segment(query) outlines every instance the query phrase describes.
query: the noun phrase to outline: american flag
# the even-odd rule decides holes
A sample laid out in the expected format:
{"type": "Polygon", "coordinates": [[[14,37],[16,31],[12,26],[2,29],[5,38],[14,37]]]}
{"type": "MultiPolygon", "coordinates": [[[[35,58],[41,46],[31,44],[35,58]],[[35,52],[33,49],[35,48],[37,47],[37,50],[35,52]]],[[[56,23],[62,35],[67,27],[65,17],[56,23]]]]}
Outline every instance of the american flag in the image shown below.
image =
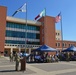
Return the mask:
{"type": "Polygon", "coordinates": [[[61,11],[55,18],[55,23],[59,22],[61,19],[61,11]]]}

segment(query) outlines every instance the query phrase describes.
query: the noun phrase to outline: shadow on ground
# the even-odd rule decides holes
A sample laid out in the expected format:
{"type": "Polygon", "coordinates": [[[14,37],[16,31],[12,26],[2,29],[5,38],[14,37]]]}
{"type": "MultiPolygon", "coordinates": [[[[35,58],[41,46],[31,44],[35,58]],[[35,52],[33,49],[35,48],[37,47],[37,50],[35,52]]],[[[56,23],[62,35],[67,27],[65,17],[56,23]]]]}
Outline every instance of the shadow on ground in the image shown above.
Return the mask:
{"type": "Polygon", "coordinates": [[[0,72],[18,72],[15,70],[3,70],[1,71],[0,72]]]}

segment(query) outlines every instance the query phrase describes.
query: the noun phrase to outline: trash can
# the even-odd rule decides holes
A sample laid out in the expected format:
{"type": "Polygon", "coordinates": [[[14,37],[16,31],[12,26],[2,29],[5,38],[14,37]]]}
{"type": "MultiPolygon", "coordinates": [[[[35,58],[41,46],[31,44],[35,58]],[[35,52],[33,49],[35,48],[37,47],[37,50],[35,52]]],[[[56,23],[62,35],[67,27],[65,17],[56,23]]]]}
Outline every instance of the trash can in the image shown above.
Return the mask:
{"type": "Polygon", "coordinates": [[[26,57],[22,57],[21,60],[21,71],[26,71],[26,57]]]}

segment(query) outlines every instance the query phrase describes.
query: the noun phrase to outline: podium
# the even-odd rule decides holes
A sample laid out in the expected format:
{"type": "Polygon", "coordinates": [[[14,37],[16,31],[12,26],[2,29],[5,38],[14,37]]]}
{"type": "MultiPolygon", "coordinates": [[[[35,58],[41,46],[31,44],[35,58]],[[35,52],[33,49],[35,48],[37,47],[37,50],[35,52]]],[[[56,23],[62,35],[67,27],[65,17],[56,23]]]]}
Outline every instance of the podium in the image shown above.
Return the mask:
{"type": "Polygon", "coordinates": [[[21,58],[21,71],[26,71],[26,57],[25,56],[21,58]]]}

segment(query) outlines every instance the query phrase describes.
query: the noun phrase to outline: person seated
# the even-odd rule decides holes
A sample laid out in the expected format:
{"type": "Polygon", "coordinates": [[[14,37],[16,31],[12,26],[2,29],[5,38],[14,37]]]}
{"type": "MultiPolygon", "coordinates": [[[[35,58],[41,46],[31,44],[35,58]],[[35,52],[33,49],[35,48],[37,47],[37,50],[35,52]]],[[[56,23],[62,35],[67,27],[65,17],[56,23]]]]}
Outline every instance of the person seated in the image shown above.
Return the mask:
{"type": "Polygon", "coordinates": [[[55,60],[55,62],[58,62],[59,60],[57,56],[55,54],[55,58],[54,56],[55,60]]]}
{"type": "Polygon", "coordinates": [[[35,55],[35,61],[38,62],[39,62],[41,58],[40,55],[35,55]]]}
{"type": "Polygon", "coordinates": [[[51,57],[51,62],[55,62],[55,59],[53,54],[51,57]]]}

